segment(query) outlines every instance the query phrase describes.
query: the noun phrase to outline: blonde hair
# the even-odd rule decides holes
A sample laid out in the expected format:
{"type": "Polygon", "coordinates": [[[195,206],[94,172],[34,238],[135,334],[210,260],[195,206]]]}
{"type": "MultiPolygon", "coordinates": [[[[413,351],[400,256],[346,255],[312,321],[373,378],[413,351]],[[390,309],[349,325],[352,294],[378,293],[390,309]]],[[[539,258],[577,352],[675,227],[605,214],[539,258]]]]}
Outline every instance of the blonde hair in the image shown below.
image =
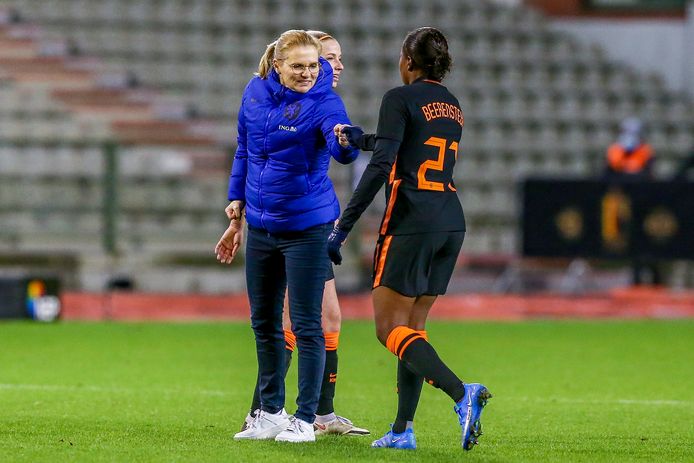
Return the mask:
{"type": "Polygon", "coordinates": [[[336,40],[334,37],[327,33],[323,31],[315,30],[308,30],[307,33],[318,40],[320,42],[324,42],[322,41],[333,39],[331,40],[336,40]]]}
{"type": "Polygon", "coordinates": [[[274,59],[279,59],[283,58],[289,49],[299,46],[314,46],[320,56],[322,50],[322,46],[318,38],[304,30],[288,30],[281,34],[277,40],[267,45],[267,47],[259,63],[257,75],[264,79],[268,77],[272,68],[274,59]]]}

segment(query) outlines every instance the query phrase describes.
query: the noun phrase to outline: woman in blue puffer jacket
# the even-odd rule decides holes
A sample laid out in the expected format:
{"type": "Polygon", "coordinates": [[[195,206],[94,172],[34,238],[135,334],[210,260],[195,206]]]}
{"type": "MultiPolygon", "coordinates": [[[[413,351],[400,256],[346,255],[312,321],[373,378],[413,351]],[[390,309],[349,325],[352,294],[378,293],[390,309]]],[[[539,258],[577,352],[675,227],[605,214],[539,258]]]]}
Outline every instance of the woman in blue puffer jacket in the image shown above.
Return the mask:
{"type": "Polygon", "coordinates": [[[235,435],[236,439],[273,439],[281,441],[304,442],[315,440],[313,428],[325,360],[325,343],[321,325],[321,301],[329,262],[325,258],[327,236],[340,212],[339,204],[327,172],[331,156],[341,163],[349,163],[357,157],[358,151],[351,148],[345,137],[335,137],[334,126],[350,123],[340,97],[332,91],[332,69],[329,63],[320,57],[321,43],[305,31],[293,30],[284,33],[268,47],[260,63],[258,73],[245,88],[238,119],[238,145],[230,177],[228,195],[231,224],[216,247],[217,259],[230,264],[240,244],[241,217],[244,209],[249,229],[246,252],[246,278],[258,358],[261,411],[249,428],[235,435]],[[282,310],[285,287],[289,293],[290,316],[299,351],[299,392],[296,415],[288,417],[284,411],[284,336],[282,326],[282,310]]]}

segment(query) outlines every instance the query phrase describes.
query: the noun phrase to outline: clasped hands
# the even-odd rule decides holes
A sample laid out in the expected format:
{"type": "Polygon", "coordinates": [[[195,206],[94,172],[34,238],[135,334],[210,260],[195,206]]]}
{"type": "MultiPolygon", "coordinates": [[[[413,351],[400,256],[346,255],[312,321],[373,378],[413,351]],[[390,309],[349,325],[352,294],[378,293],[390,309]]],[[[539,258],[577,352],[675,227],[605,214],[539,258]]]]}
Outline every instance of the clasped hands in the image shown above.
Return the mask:
{"type": "Polygon", "coordinates": [[[337,124],[334,128],[335,135],[338,139],[339,144],[343,147],[347,147],[351,145],[353,147],[358,148],[357,140],[364,132],[360,127],[356,126],[352,126],[344,124],[337,124]]]}

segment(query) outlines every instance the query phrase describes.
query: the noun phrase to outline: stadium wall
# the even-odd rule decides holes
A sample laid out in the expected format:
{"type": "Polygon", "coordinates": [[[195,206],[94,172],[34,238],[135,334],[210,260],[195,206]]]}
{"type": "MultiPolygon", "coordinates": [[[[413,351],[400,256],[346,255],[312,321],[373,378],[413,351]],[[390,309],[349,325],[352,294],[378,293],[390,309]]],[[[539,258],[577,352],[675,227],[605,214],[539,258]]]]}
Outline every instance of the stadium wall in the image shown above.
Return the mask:
{"type": "MultiPolygon", "coordinates": [[[[530,295],[501,295],[474,293],[462,295],[448,295],[437,300],[431,314],[431,319],[458,320],[486,320],[515,321],[531,319],[677,319],[694,317],[694,291],[673,291],[663,288],[630,287],[580,296],[567,296],[544,294],[530,295]]],[[[121,292],[101,293],[77,293],[67,292],[61,297],[63,305],[62,318],[66,320],[176,321],[225,320],[249,321],[249,310],[248,300],[245,294],[206,295],[200,294],[144,293],[121,292]]],[[[340,303],[343,319],[371,320],[373,315],[370,293],[340,295],[340,303]]]]}

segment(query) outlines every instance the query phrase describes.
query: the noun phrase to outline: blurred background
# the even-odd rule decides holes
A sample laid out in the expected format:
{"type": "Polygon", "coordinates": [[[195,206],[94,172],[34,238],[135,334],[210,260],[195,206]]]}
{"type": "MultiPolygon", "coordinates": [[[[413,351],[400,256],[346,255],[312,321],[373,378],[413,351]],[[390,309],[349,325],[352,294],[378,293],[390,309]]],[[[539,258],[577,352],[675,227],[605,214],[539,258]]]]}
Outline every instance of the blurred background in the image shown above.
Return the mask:
{"type": "MultiPolygon", "coordinates": [[[[345,67],[338,90],[354,123],[374,132],[382,94],[400,83],[397,65],[402,39],[408,31],[428,24],[444,31],[455,63],[445,84],[460,100],[466,119],[455,177],[468,222],[468,233],[450,291],[461,297],[475,293],[476,302],[506,294],[509,307],[525,297],[550,295],[566,303],[581,297],[609,301],[606,311],[655,297],[660,311],[678,307],[694,316],[694,190],[690,160],[694,153],[694,2],[682,0],[431,0],[195,0],[0,0],[0,303],[4,316],[45,313],[48,319],[58,303],[66,316],[116,317],[122,295],[134,295],[128,307],[184,308],[199,316],[224,315],[235,304],[247,309],[242,254],[231,267],[216,263],[213,247],[228,223],[224,213],[228,176],[236,145],[236,121],[241,95],[267,44],[285,30],[298,28],[326,30],[341,43],[345,67]],[[642,125],[640,136],[652,147],[654,159],[648,175],[606,176],[608,147],[623,134],[623,120],[636,117],[642,125]]],[[[381,193],[349,241],[347,262],[335,270],[340,294],[368,292],[373,245],[385,202],[381,193]]],[[[333,164],[330,173],[344,207],[358,169],[333,164]]]]}

